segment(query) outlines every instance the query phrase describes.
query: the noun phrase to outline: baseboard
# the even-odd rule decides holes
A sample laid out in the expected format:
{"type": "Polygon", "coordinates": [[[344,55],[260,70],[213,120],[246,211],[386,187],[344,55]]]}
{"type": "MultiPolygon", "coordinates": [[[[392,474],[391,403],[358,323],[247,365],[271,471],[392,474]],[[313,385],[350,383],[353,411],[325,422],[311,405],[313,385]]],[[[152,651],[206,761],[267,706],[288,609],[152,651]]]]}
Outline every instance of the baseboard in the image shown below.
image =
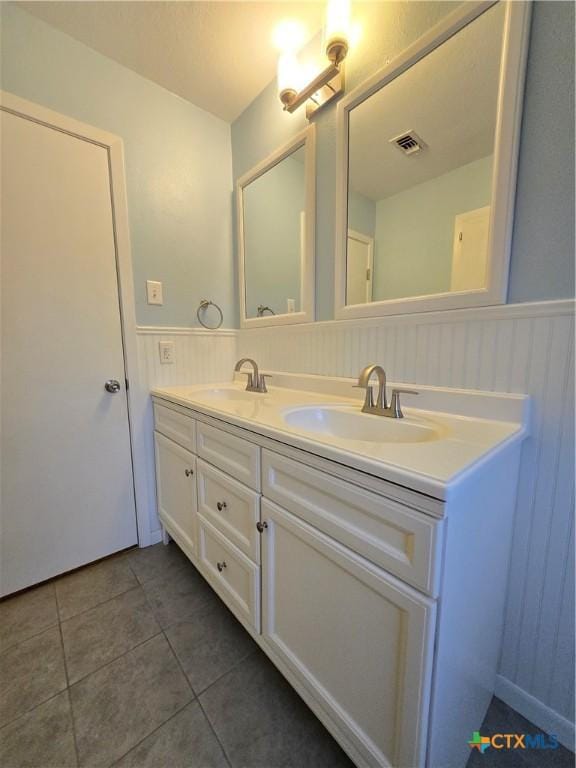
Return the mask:
{"type": "Polygon", "coordinates": [[[575,725],[571,722],[502,676],[498,676],[496,682],[495,695],[545,732],[556,735],[560,743],[570,750],[574,752],[575,738],[575,725]]]}
{"type": "Polygon", "coordinates": [[[162,540],[162,529],[157,529],[159,530],[151,531],[150,536],[150,545],[153,545],[161,542],[162,540]]]}

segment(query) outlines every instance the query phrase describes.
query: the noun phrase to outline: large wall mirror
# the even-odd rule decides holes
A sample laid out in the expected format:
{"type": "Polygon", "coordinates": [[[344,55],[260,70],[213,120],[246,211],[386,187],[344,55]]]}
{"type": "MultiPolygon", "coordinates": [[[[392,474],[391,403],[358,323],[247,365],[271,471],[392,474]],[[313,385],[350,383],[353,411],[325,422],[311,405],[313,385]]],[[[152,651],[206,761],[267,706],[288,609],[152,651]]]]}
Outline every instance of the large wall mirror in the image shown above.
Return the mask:
{"type": "Polygon", "coordinates": [[[240,261],[240,295],[241,327],[247,327],[314,321],[315,137],[314,126],[310,126],[283,147],[237,181],[238,246],[240,261]]]}
{"type": "Polygon", "coordinates": [[[516,162],[529,18],[528,2],[495,3],[466,3],[382,71],[348,96],[340,105],[340,175],[337,224],[336,316],[340,318],[390,314],[501,303],[506,300],[516,169],[516,162]]]}

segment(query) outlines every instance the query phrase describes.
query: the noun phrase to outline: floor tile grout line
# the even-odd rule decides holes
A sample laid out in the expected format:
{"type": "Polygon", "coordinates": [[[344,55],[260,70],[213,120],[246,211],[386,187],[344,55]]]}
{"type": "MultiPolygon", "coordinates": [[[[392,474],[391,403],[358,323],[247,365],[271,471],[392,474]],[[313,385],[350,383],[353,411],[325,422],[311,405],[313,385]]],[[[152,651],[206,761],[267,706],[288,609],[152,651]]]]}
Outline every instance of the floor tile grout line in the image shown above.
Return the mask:
{"type": "MultiPolygon", "coordinates": [[[[138,583],[142,587],[146,584],[159,580],[165,579],[171,575],[168,571],[160,575],[156,575],[142,581],[140,577],[130,562],[130,558],[128,558],[128,563],[132,572],[138,583]]],[[[189,560],[171,565],[175,572],[186,569],[192,564],[189,560]]]]}
{"type": "Polygon", "coordinates": [[[161,723],[135,744],[126,752],[113,761],[108,768],[113,768],[118,765],[118,763],[134,750],[138,748],[141,744],[157,732],[191,705],[197,702],[197,698],[195,698],[189,701],[175,712],[166,720],[161,723]]]}
{"type": "Polygon", "coordinates": [[[216,678],[208,685],[196,694],[198,698],[212,688],[216,684],[244,662],[251,656],[257,652],[260,648],[256,648],[251,650],[245,655],[241,658],[234,662],[234,664],[224,672],[216,678]]]}
{"type": "Polygon", "coordinates": [[[61,622],[66,622],[79,616],[84,614],[93,609],[101,606],[125,594],[130,591],[135,589],[139,587],[142,588],[142,586],[136,579],[136,584],[131,586],[124,590],[102,600],[92,605],[91,606],[69,616],[60,619],[61,622]]]}
{"type": "Polygon", "coordinates": [[[159,631],[128,649],[122,652],[122,653],[98,667],[92,670],[70,684],[69,688],[71,688],[84,681],[89,677],[94,674],[101,671],[138,648],[162,634],[162,630],[160,627],[159,631]]]}
{"type": "Polygon", "coordinates": [[[180,660],[167,635],[165,630],[162,630],[167,643],[175,658],[179,668],[184,676],[194,696],[194,699],[198,704],[215,738],[221,749],[225,759],[229,766],[232,768],[232,764],[223,744],[220,739],[212,723],[208,717],[200,701],[199,696],[195,691],[189,678],[184,669],[180,660]]]}
{"type": "Polygon", "coordinates": [[[67,687],[66,689],[70,714],[70,718],[72,727],[72,732],[76,761],[77,765],[80,765],[79,751],[74,712],[70,687],[70,680],[63,635],[59,601],[55,583],[53,587],[55,601],[58,620],[58,625],[62,652],[65,672],[67,687]]]}
{"type": "Polygon", "coordinates": [[[21,718],[30,714],[43,705],[47,703],[56,698],[56,697],[69,690],[70,688],[66,687],[49,696],[48,698],[44,699],[28,709],[22,712],[15,717],[10,720],[5,722],[0,725],[0,733],[7,727],[14,724],[16,722],[21,718]]]}
{"type": "Polygon", "coordinates": [[[162,628],[162,633],[174,658],[179,669],[183,675],[185,679],[187,684],[191,691],[193,695],[195,701],[198,697],[185,671],[179,658],[168,637],[165,630],[162,628]]]}
{"type": "Polygon", "coordinates": [[[141,585],[138,582],[137,584],[125,590],[91,606],[69,617],[60,619],[61,623],[67,623],[76,618],[82,616],[91,611],[117,599],[129,593],[138,589],[142,589],[141,585]]]}
{"type": "Polygon", "coordinates": [[[224,757],[230,768],[234,768],[233,767],[232,761],[227,752],[220,738],[214,725],[208,715],[199,697],[197,698],[198,704],[216,739],[222,750],[224,757]]]}
{"type": "Polygon", "coordinates": [[[0,650],[0,657],[4,655],[7,652],[22,644],[39,636],[48,630],[58,626],[59,620],[57,620],[31,635],[27,635],[27,636],[12,644],[0,650]]]}

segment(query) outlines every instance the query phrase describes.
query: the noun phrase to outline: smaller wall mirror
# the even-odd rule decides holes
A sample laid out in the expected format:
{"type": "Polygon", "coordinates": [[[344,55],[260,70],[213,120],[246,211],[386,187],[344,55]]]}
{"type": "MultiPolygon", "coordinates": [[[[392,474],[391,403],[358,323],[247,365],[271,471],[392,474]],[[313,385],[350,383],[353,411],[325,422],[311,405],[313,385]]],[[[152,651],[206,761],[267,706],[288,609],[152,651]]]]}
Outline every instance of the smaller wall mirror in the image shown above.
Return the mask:
{"type": "Polygon", "coordinates": [[[237,181],[238,244],[240,267],[240,318],[242,327],[308,322],[314,320],[315,135],[314,126],[310,126],[237,181]]]}
{"type": "Polygon", "coordinates": [[[336,317],[356,317],[500,303],[506,299],[519,122],[529,14],[528,3],[465,3],[380,73],[348,96],[340,105],[340,169],[337,270],[336,317]]]}

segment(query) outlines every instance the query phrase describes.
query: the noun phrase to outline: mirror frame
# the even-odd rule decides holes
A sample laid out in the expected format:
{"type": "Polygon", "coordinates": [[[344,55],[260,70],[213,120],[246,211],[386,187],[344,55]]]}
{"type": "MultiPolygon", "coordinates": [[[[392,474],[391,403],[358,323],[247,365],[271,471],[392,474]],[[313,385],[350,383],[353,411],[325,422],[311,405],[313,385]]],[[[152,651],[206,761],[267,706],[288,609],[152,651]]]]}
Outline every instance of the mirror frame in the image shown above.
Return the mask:
{"type": "Polygon", "coordinates": [[[240,327],[245,328],[313,322],[315,318],[315,220],[316,198],[316,140],[315,125],[311,124],[237,180],[236,185],[236,195],[237,237],[239,260],[239,289],[240,327]],[[302,259],[300,280],[301,286],[300,311],[291,313],[250,318],[246,317],[246,305],[244,225],[244,188],[301,147],[305,149],[304,173],[305,189],[304,253],[302,259]]]}
{"type": "Polygon", "coordinates": [[[338,105],[338,134],[335,290],[335,319],[359,318],[502,304],[506,303],[508,284],[517,172],[517,166],[531,10],[531,3],[506,0],[490,0],[486,2],[468,2],[448,15],[395,59],[347,95],[338,105]],[[505,3],[505,16],[497,107],[489,239],[488,274],[486,288],[378,301],[354,305],[346,305],[346,272],[348,216],[348,166],[349,112],[407,70],[498,2],[505,3]]]}

